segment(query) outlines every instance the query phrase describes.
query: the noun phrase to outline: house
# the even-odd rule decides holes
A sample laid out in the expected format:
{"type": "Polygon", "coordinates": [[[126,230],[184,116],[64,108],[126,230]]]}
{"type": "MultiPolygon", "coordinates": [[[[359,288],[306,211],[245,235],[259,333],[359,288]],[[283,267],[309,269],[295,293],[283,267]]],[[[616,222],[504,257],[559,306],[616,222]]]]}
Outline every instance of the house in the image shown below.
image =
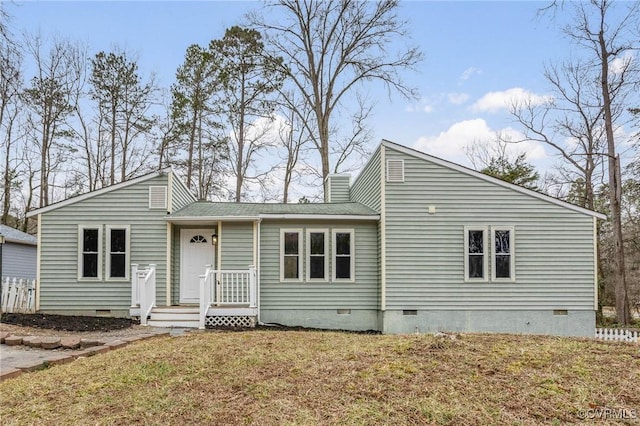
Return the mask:
{"type": "Polygon", "coordinates": [[[527,333],[592,336],[597,305],[596,220],[605,216],[388,141],[382,141],[355,181],[344,175],[329,176],[329,202],[320,204],[241,204],[198,201],[169,168],[32,211],[38,222],[38,310],[51,313],[140,317],[140,322],[162,326],[249,325],[259,323],[350,330],[377,330],[387,333],[453,331],[527,333]]]}
{"type": "Polygon", "coordinates": [[[0,235],[4,240],[0,250],[1,274],[3,278],[6,277],[32,280],[36,278],[36,237],[5,225],[0,225],[0,235]]]}

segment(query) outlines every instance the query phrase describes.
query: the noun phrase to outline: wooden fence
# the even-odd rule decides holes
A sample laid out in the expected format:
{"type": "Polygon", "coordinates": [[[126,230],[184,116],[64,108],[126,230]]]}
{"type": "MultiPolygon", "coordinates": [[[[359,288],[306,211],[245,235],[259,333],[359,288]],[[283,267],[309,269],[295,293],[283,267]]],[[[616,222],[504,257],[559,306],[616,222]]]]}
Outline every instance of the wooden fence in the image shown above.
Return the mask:
{"type": "Polygon", "coordinates": [[[597,339],[609,341],[619,341],[637,343],[640,341],[640,332],[621,329],[596,328],[595,337],[597,339]]]}
{"type": "Polygon", "coordinates": [[[2,312],[15,313],[35,313],[35,280],[30,280],[6,277],[2,279],[1,303],[0,307],[2,312]]]}

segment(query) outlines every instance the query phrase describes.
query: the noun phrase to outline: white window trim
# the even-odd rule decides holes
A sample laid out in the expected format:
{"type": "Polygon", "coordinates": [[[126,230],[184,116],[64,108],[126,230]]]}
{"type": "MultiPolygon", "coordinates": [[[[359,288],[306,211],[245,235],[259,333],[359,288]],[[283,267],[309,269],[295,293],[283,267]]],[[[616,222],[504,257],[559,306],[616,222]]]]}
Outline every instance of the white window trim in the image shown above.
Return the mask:
{"type": "Polygon", "coordinates": [[[491,226],[491,237],[492,275],[492,281],[503,282],[513,282],[516,280],[515,261],[515,226],[491,226]],[[510,245],[509,243],[510,251],[510,278],[498,278],[496,275],[496,261],[495,232],[498,231],[510,231],[510,245]]]}
{"type": "Polygon", "coordinates": [[[103,227],[102,225],[88,224],[78,224],[77,247],[77,281],[86,281],[91,282],[102,281],[102,266],[103,246],[102,241],[103,227]],[[97,277],[83,277],[83,233],[85,229],[98,229],[98,250],[97,254],[98,264],[97,277]]]}
{"type": "Polygon", "coordinates": [[[356,254],[355,245],[356,247],[355,238],[355,229],[332,229],[332,250],[331,254],[332,274],[332,280],[336,282],[355,282],[355,272],[356,254]],[[350,250],[350,255],[351,259],[350,266],[350,279],[336,278],[336,233],[350,233],[350,241],[351,245],[350,250]]]}
{"type": "Polygon", "coordinates": [[[106,235],[105,258],[106,258],[105,265],[105,269],[106,281],[130,281],[130,243],[131,239],[130,234],[130,225],[106,225],[106,235]],[[111,243],[111,229],[124,229],[126,233],[125,235],[126,239],[125,268],[125,277],[110,277],[111,243]]]}
{"type": "Polygon", "coordinates": [[[488,226],[464,226],[464,282],[487,282],[489,277],[488,262],[490,248],[488,244],[488,226]],[[483,266],[484,278],[469,278],[469,244],[468,237],[469,231],[483,231],[483,247],[484,251],[483,256],[483,266]]]}
{"type": "Polygon", "coordinates": [[[394,158],[389,158],[387,159],[386,160],[386,182],[395,183],[401,183],[405,181],[405,176],[404,159],[394,158]],[[402,165],[401,166],[402,175],[400,179],[391,179],[389,172],[389,166],[390,162],[398,162],[402,165]]]}
{"type": "Polygon", "coordinates": [[[310,282],[325,282],[329,281],[329,254],[328,229],[312,229],[306,229],[306,280],[310,282]],[[324,234],[324,278],[311,278],[311,241],[310,234],[313,233],[320,233],[324,234]]]}
{"type": "Polygon", "coordinates": [[[293,229],[289,228],[283,229],[280,230],[280,282],[299,282],[303,281],[304,272],[303,269],[303,248],[304,246],[302,238],[303,236],[303,228],[297,228],[293,229]],[[298,233],[298,268],[299,274],[298,278],[284,278],[284,266],[285,244],[285,233],[298,233]]]}
{"type": "Polygon", "coordinates": [[[153,186],[149,186],[148,195],[149,209],[154,210],[166,210],[168,205],[168,191],[167,186],[158,185],[156,186],[151,185],[153,186]],[[152,200],[152,194],[156,190],[164,190],[163,198],[164,196],[164,204],[161,206],[153,205],[152,200]]]}

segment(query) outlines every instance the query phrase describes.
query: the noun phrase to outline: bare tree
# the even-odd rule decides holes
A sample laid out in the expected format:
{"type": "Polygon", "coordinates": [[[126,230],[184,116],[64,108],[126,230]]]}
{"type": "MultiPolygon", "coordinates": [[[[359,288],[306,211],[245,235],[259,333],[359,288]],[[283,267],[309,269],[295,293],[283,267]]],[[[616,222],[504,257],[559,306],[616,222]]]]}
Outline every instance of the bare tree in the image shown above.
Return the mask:
{"type": "MultiPolygon", "coordinates": [[[[621,178],[621,163],[615,133],[629,120],[628,109],[637,105],[640,81],[637,52],[640,47],[640,3],[636,2],[618,5],[625,9],[615,13],[613,3],[608,0],[590,0],[583,2],[568,3],[573,16],[563,28],[564,33],[580,48],[578,56],[583,58],[576,69],[580,70],[580,74],[574,73],[559,84],[554,84],[557,89],[565,89],[574,95],[570,102],[576,109],[571,112],[581,114],[588,109],[592,113],[580,116],[576,121],[580,124],[590,123],[590,128],[577,127],[580,135],[590,135],[588,142],[598,158],[588,158],[595,163],[600,161],[599,154],[606,160],[608,205],[613,243],[612,257],[613,281],[615,290],[617,322],[621,324],[629,324],[630,316],[625,271],[624,246],[621,215],[622,183],[621,178]]],[[[564,8],[566,4],[554,2],[543,11],[555,13],[558,8],[564,8]]],[[[588,208],[594,208],[593,191],[591,187],[591,199],[585,199],[588,208]]],[[[573,122],[559,127],[565,131],[576,129],[573,122]]],[[[593,162],[582,169],[588,179],[588,171],[593,169],[593,162]]],[[[586,178],[584,184],[592,184],[586,178]]],[[[576,134],[569,134],[575,140],[576,134]]],[[[568,156],[562,155],[571,163],[568,156]]]]}
{"type": "Polygon", "coordinates": [[[554,98],[541,104],[530,99],[514,103],[511,108],[512,115],[523,130],[524,140],[512,142],[533,141],[540,142],[553,149],[568,167],[563,172],[569,176],[568,183],[580,178],[584,183],[583,199],[577,200],[579,205],[594,210],[594,187],[598,178],[597,171],[602,161],[603,135],[601,97],[594,79],[592,69],[588,64],[577,62],[546,67],[544,75],[547,82],[553,90],[554,98]]]}
{"type": "Polygon", "coordinates": [[[286,120],[282,122],[278,130],[279,139],[277,144],[283,149],[284,155],[283,161],[284,168],[282,203],[287,203],[289,199],[289,193],[292,182],[299,176],[298,170],[301,157],[304,153],[306,146],[311,139],[305,128],[305,123],[309,118],[311,111],[307,107],[302,119],[296,112],[305,111],[306,104],[298,101],[293,93],[286,93],[283,97],[284,102],[281,105],[279,113],[286,117],[286,120]],[[288,104],[293,101],[293,105],[288,104]]]}
{"type": "MultiPolygon", "coordinates": [[[[394,90],[407,97],[416,97],[415,90],[404,84],[399,72],[416,66],[423,56],[416,47],[398,47],[408,36],[405,23],[397,17],[398,0],[385,0],[374,2],[366,2],[354,0],[275,0],[270,7],[278,13],[267,12],[266,16],[278,18],[264,18],[257,15],[250,16],[251,23],[265,32],[268,44],[276,54],[284,58],[280,68],[288,76],[290,83],[301,96],[313,112],[313,121],[309,121],[307,130],[320,156],[322,177],[325,182],[325,200],[328,193],[326,189],[326,178],[331,172],[332,151],[331,130],[340,108],[348,104],[347,99],[366,83],[373,81],[382,82],[389,91],[394,90]]],[[[344,155],[354,151],[347,142],[351,139],[348,135],[343,146],[333,151],[338,157],[338,161],[344,161],[344,155]]],[[[300,118],[304,118],[304,110],[297,113],[300,118]]]]}
{"type": "Polygon", "coordinates": [[[565,27],[565,32],[570,38],[590,52],[594,67],[599,69],[599,80],[602,97],[603,116],[606,140],[608,168],[608,191],[614,246],[613,265],[616,301],[617,323],[628,325],[631,319],[627,290],[625,271],[624,246],[621,212],[622,189],[620,157],[617,151],[614,130],[618,124],[616,112],[631,93],[637,96],[638,84],[638,69],[630,54],[640,48],[640,3],[634,2],[628,5],[628,9],[618,21],[612,17],[612,2],[605,0],[590,0],[589,3],[575,3],[575,19],[572,24],[565,27]]]}
{"type": "Polygon", "coordinates": [[[151,132],[153,121],[149,109],[153,102],[156,89],[153,77],[144,83],[138,72],[137,60],[123,51],[108,52],[99,52],[92,61],[92,67],[90,81],[92,88],[92,97],[96,100],[104,118],[102,122],[106,126],[109,133],[110,151],[110,184],[125,180],[137,173],[144,163],[149,154],[149,149],[146,145],[145,137],[151,132]],[[117,177],[116,166],[119,170],[119,178],[117,177]]]}
{"type": "Polygon", "coordinates": [[[17,47],[9,35],[4,23],[6,16],[0,5],[0,53],[0,133],[2,149],[4,156],[4,170],[2,178],[2,215],[0,223],[7,224],[9,212],[11,205],[11,190],[15,183],[17,172],[15,158],[12,154],[15,147],[13,131],[19,111],[20,94],[22,83],[21,67],[22,57],[17,47]]]}
{"type": "Polygon", "coordinates": [[[231,170],[236,179],[234,198],[236,202],[241,202],[244,186],[251,181],[261,184],[261,180],[268,175],[269,170],[262,170],[252,174],[250,170],[257,156],[271,141],[264,140],[270,129],[268,124],[273,121],[273,112],[276,106],[276,96],[282,84],[282,60],[265,52],[261,34],[255,30],[235,26],[226,30],[224,37],[220,40],[212,40],[209,48],[214,58],[220,61],[219,77],[222,84],[221,96],[218,100],[221,114],[230,125],[233,142],[230,147],[231,170]]]}
{"type": "Polygon", "coordinates": [[[225,169],[224,165],[227,157],[227,140],[222,134],[222,126],[214,115],[218,112],[216,94],[221,89],[220,74],[220,62],[209,49],[196,45],[192,45],[187,48],[184,62],[176,71],[176,82],[172,87],[171,115],[167,119],[168,127],[164,139],[166,149],[173,143],[179,151],[186,150],[186,159],[175,158],[172,164],[178,164],[185,170],[187,186],[196,190],[199,198],[203,199],[209,197],[220,189],[225,169]]]}
{"type": "Polygon", "coordinates": [[[47,53],[43,52],[45,41],[37,35],[32,37],[26,37],[25,45],[28,52],[35,64],[36,75],[31,79],[31,86],[24,91],[25,102],[32,112],[30,122],[34,140],[40,149],[39,188],[39,204],[42,208],[50,203],[52,186],[51,176],[55,174],[56,169],[64,160],[68,152],[63,140],[70,135],[64,121],[72,113],[74,93],[78,90],[79,75],[85,64],[82,59],[81,49],[78,45],[66,40],[54,40],[47,53]]]}

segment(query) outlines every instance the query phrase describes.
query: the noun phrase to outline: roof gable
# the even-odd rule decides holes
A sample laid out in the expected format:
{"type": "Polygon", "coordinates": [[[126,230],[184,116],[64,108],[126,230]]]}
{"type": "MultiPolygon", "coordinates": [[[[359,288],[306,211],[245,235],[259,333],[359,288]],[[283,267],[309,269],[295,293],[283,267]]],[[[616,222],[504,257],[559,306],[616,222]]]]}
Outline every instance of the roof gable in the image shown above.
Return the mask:
{"type": "Polygon", "coordinates": [[[606,220],[606,215],[569,203],[539,192],[525,188],[479,172],[458,164],[409,148],[387,140],[382,139],[381,145],[392,150],[420,159],[426,160],[443,167],[463,173],[523,194],[548,202],[555,204],[564,208],[601,219],[606,220]]]}
{"type": "Polygon", "coordinates": [[[25,216],[30,217],[51,211],[89,199],[99,195],[107,193],[143,182],[168,173],[174,173],[170,167],[169,167],[155,171],[139,177],[93,191],[69,198],[65,200],[31,211],[25,216]]]}

